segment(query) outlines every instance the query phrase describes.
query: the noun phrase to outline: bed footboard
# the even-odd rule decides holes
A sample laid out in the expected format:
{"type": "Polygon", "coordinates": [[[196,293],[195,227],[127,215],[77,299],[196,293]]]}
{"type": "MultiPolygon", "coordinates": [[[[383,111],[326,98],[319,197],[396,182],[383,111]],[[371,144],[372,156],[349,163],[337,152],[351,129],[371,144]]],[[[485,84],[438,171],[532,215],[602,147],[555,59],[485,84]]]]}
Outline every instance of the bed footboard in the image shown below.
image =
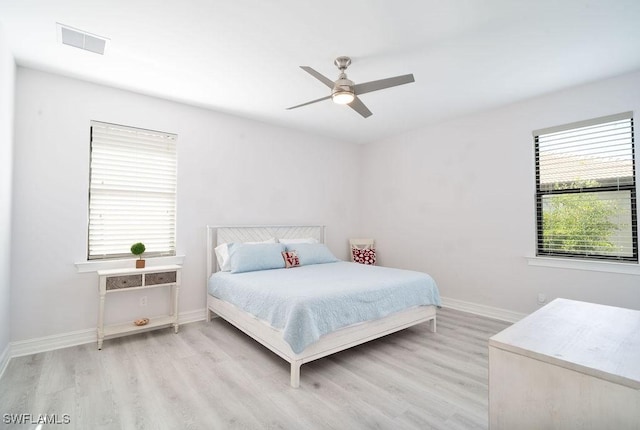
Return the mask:
{"type": "Polygon", "coordinates": [[[299,354],[294,354],[290,347],[282,338],[280,332],[272,327],[230,304],[208,294],[207,313],[208,321],[212,311],[235,326],[285,360],[290,363],[290,386],[297,389],[300,384],[300,368],[304,364],[329,355],[424,322],[430,322],[430,332],[436,332],[436,306],[419,306],[395,313],[383,318],[346,327],[323,336],[299,354]]]}

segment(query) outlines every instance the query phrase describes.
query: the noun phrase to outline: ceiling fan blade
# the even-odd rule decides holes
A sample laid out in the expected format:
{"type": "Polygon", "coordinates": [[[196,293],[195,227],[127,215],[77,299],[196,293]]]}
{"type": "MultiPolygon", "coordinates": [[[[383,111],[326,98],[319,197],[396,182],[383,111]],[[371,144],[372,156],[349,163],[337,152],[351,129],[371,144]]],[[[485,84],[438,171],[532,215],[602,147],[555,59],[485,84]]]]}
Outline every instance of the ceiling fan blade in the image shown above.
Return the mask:
{"type": "Polygon", "coordinates": [[[354,85],[354,92],[358,95],[364,94],[370,92],[388,88],[405,84],[415,82],[413,74],[404,75],[390,78],[388,78],[354,85]]]}
{"type": "Polygon", "coordinates": [[[297,108],[311,104],[325,100],[330,99],[331,97],[331,95],[324,97],[314,100],[301,104],[287,108],[285,109],[288,110],[289,110],[297,108]]]}
{"type": "Polygon", "coordinates": [[[353,101],[347,105],[357,112],[362,116],[366,118],[372,115],[372,113],[364,104],[358,97],[355,97],[353,101]]]}
{"type": "Polygon", "coordinates": [[[312,68],[308,66],[300,66],[301,68],[319,80],[327,86],[333,89],[334,85],[334,82],[329,79],[312,68]]]}

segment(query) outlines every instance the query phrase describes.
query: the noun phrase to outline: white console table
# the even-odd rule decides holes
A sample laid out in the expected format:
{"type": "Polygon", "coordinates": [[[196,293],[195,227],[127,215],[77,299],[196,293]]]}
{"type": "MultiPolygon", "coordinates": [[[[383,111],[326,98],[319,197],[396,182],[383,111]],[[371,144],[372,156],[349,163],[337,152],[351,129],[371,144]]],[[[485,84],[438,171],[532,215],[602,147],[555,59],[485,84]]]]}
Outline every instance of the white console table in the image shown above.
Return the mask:
{"type": "Polygon", "coordinates": [[[489,422],[491,430],[504,429],[640,429],[640,311],[562,299],[557,299],[489,339],[489,422]]]}
{"type": "Polygon", "coordinates": [[[143,268],[101,270],[97,271],[99,278],[99,290],[100,298],[97,333],[98,350],[102,348],[104,337],[119,334],[128,334],[152,328],[158,328],[173,325],[176,334],[179,328],[178,317],[178,302],[181,279],[181,265],[168,265],[143,268]],[[171,291],[170,297],[171,303],[169,315],[151,318],[148,324],[141,326],[137,326],[132,322],[104,326],[104,313],[106,297],[111,294],[160,287],[169,287],[171,291]]]}

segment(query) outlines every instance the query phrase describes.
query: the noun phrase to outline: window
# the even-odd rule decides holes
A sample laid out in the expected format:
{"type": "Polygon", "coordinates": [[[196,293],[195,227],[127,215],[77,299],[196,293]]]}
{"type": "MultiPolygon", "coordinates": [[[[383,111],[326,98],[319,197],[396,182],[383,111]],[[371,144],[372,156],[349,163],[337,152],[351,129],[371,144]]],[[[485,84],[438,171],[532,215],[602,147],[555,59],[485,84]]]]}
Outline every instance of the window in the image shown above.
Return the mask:
{"type": "Polygon", "coordinates": [[[638,239],[636,217],[636,191],[633,124],[632,112],[620,114],[541,130],[534,131],[536,169],[537,256],[557,256],[626,261],[638,261],[638,239]]]}
{"type": "Polygon", "coordinates": [[[177,135],[93,121],[91,125],[88,255],[89,260],[131,256],[130,246],[138,241],[146,245],[145,257],[175,255],[177,166],[176,145],[177,135]]]}

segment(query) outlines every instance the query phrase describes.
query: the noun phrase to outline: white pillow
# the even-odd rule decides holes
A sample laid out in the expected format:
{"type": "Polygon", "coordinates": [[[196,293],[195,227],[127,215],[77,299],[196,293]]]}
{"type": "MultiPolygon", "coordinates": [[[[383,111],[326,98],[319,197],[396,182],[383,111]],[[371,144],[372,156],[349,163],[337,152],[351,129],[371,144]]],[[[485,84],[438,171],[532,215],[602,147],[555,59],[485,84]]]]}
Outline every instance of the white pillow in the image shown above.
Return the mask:
{"type": "Polygon", "coordinates": [[[292,244],[305,243],[314,244],[319,243],[317,239],[309,237],[310,238],[306,238],[286,239],[278,239],[279,244],[280,243],[287,244],[292,244]]]}
{"type": "Polygon", "coordinates": [[[214,249],[218,264],[219,271],[230,271],[230,265],[229,256],[228,243],[223,243],[214,249]]]}
{"type": "MultiPolygon", "coordinates": [[[[231,243],[224,243],[218,246],[214,249],[216,257],[218,263],[218,267],[220,271],[231,271],[230,259],[229,255],[229,251],[228,247],[231,243]]],[[[258,242],[242,242],[245,244],[276,243],[277,243],[276,238],[272,237],[264,241],[258,242]]]]}

